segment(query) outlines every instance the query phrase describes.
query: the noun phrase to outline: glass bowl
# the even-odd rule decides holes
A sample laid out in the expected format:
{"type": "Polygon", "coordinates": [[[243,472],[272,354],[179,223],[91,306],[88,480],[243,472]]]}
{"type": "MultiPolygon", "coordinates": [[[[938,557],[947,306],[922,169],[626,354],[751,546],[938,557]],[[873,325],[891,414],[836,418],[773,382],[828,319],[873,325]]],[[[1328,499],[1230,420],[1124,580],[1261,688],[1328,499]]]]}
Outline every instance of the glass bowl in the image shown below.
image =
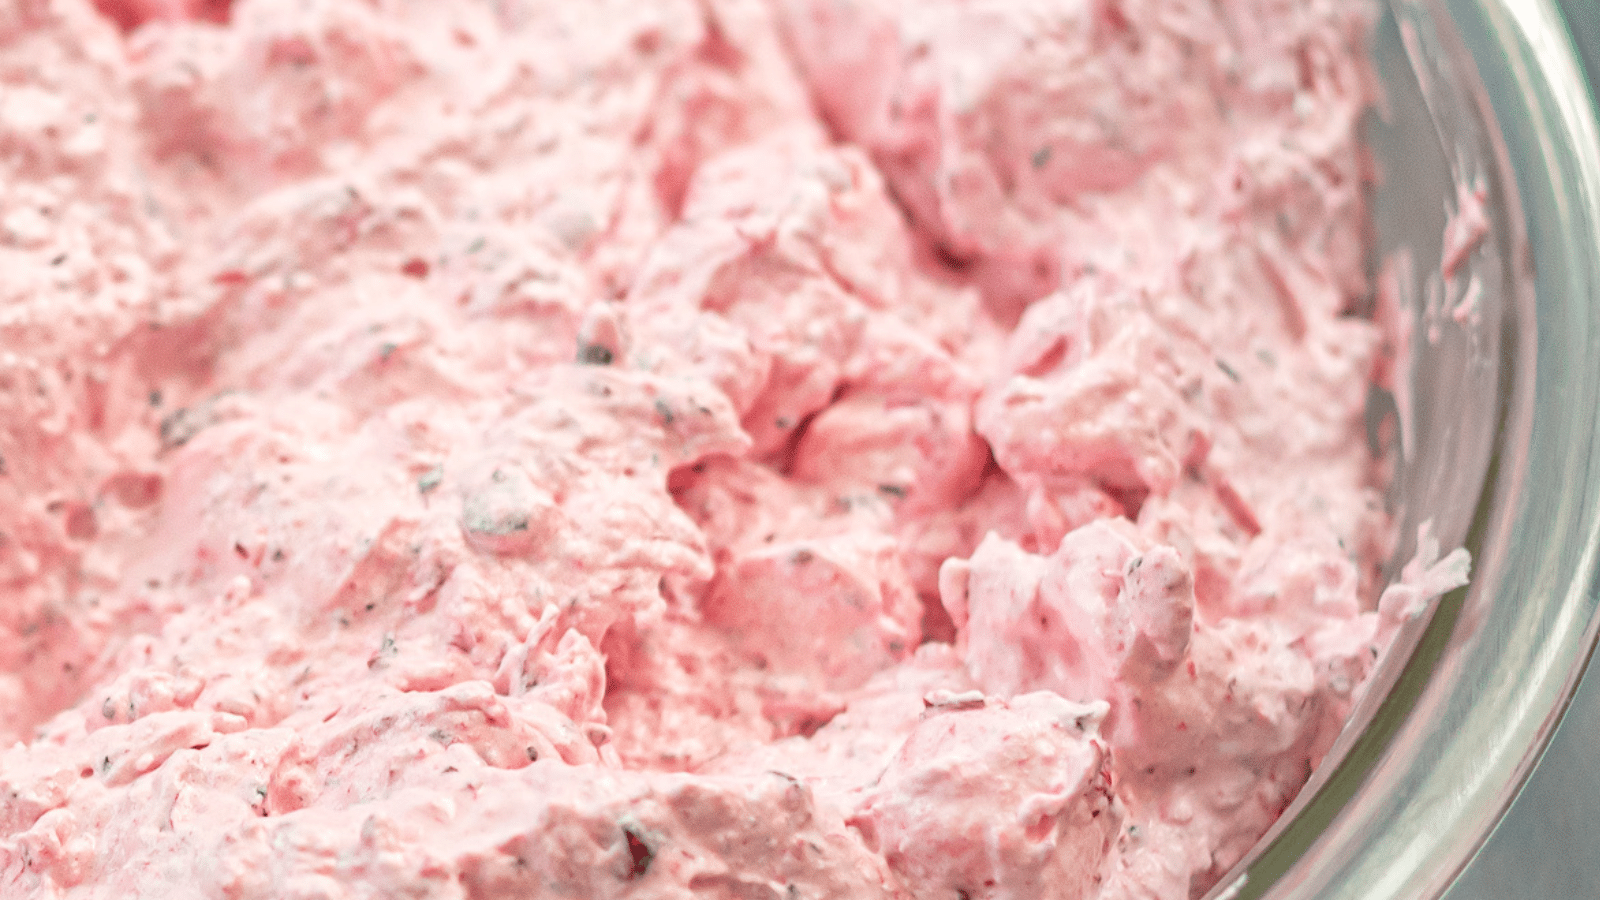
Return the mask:
{"type": "MultiPolygon", "coordinates": [[[[1444,893],[1498,822],[1550,739],[1595,646],[1600,607],[1596,578],[1600,539],[1600,146],[1595,103],[1562,13],[1551,0],[1392,0],[1374,40],[1383,100],[1368,132],[1380,180],[1373,200],[1377,267],[1387,274],[1411,331],[1409,378],[1390,399],[1375,394],[1371,419],[1398,409],[1403,450],[1391,499],[1406,535],[1430,519],[1446,548],[1463,543],[1473,554],[1473,580],[1400,635],[1333,749],[1294,804],[1244,861],[1207,895],[1210,900],[1305,898],[1324,900],[1428,900],[1444,893]],[[1490,227],[1480,244],[1447,278],[1442,264],[1446,223],[1475,194],[1482,199],[1490,227]]],[[[1396,561],[1410,558],[1410,543],[1397,548],[1396,561]]]]}

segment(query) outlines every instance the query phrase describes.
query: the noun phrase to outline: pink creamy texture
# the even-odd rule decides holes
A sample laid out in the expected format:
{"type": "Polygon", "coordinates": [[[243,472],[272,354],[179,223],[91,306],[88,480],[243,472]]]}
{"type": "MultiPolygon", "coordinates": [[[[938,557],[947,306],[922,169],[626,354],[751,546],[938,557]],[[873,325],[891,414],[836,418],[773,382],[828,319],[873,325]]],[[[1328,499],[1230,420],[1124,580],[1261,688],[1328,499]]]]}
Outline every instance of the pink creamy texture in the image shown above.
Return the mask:
{"type": "Polygon", "coordinates": [[[1354,126],[1371,93],[1363,59],[1370,9],[1347,0],[498,0],[141,0],[13,0],[0,11],[0,456],[0,896],[98,898],[1187,898],[1204,892],[1271,825],[1322,757],[1391,633],[1465,576],[1465,558],[1430,545],[1380,601],[1379,566],[1394,540],[1362,422],[1369,383],[1391,383],[1395,333],[1351,315],[1364,293],[1364,165],[1354,126]]]}

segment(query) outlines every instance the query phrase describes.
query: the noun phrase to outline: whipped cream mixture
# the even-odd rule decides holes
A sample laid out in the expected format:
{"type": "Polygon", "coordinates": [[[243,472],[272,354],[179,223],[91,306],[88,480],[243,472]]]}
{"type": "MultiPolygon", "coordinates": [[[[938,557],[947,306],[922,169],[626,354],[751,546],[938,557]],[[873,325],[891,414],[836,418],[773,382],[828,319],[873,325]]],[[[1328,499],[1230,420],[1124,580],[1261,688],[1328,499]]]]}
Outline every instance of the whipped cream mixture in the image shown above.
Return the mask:
{"type": "Polygon", "coordinates": [[[5,898],[855,898],[1183,900],[1204,893],[1281,814],[1324,754],[1396,626],[1465,578],[1465,558],[1430,545],[1387,592],[1380,578],[1395,531],[1382,502],[1390,456],[1365,438],[1365,398],[1396,380],[1397,338],[1364,317],[1367,167],[1356,126],[1374,91],[1365,55],[1372,8],[1341,0],[103,0],[8,0],[0,9],[0,733],[0,890],[5,898]]]}

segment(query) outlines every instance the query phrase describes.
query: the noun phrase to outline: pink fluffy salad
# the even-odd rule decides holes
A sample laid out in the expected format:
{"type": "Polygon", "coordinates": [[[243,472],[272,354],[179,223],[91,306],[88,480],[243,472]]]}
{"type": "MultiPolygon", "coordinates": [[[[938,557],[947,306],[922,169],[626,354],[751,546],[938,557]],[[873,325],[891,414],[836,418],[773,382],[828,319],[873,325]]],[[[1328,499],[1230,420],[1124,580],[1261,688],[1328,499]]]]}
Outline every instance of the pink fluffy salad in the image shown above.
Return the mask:
{"type": "Polygon", "coordinates": [[[1356,124],[1372,97],[1367,3],[1326,0],[99,0],[10,0],[0,5],[0,757],[0,897],[285,900],[572,898],[1182,900],[1205,893],[1283,812],[1326,752],[1397,625],[1466,576],[1464,555],[1425,550],[1397,584],[1383,588],[1396,528],[1381,502],[1391,455],[1366,440],[1364,400],[1396,379],[1397,337],[1364,317],[1367,170],[1356,124]]]}

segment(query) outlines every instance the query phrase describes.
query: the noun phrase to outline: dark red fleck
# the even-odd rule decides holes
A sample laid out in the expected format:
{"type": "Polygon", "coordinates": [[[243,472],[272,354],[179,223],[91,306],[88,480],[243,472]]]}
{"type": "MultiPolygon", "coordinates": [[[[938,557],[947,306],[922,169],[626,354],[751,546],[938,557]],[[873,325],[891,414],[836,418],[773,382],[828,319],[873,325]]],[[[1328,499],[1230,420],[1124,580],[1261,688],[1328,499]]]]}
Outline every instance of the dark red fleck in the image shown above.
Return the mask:
{"type": "Polygon", "coordinates": [[[642,834],[631,826],[623,826],[624,833],[630,858],[630,867],[628,875],[629,880],[641,877],[646,874],[655,856],[655,851],[645,840],[642,834]]]}

